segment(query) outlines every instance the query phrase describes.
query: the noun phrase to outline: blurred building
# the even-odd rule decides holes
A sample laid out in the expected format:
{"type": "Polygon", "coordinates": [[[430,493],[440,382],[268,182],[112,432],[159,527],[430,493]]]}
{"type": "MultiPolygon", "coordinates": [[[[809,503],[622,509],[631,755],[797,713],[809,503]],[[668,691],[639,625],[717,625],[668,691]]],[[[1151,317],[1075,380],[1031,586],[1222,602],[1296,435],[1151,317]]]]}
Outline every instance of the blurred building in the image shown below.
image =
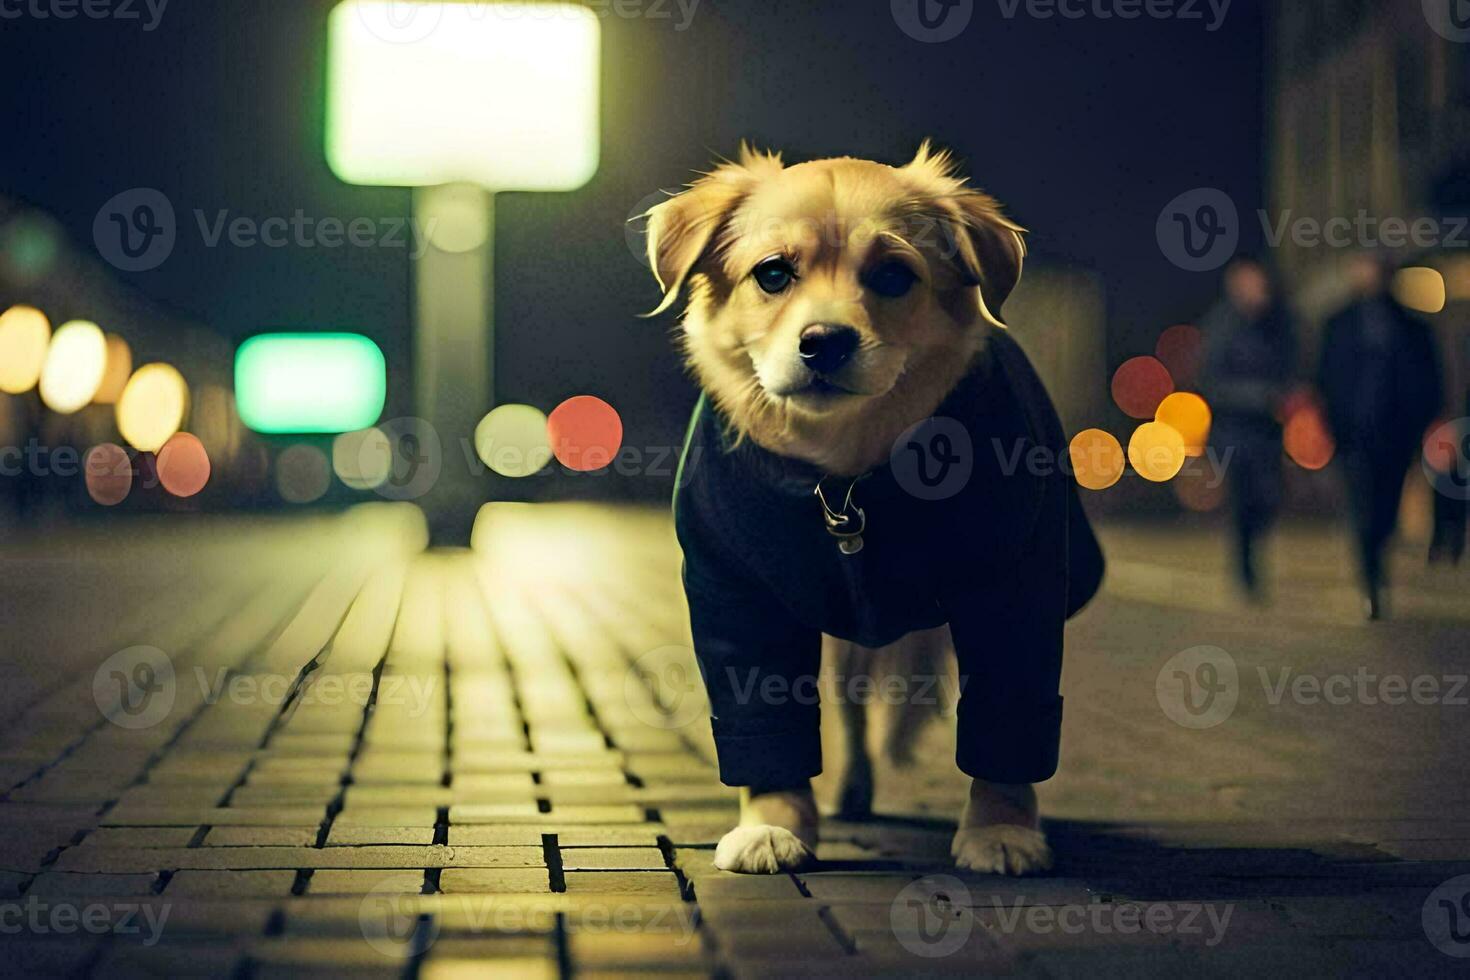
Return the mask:
{"type": "Polygon", "coordinates": [[[1391,222],[1410,228],[1402,258],[1442,272],[1448,304],[1432,315],[1433,296],[1423,309],[1442,334],[1452,392],[1465,390],[1465,329],[1470,320],[1470,60],[1470,24],[1460,31],[1450,18],[1455,3],[1445,0],[1445,23],[1435,25],[1420,2],[1385,3],[1380,0],[1278,0],[1272,6],[1271,133],[1268,141],[1269,203],[1260,219],[1268,242],[1284,231],[1271,250],[1307,323],[1309,352],[1314,349],[1314,329],[1346,298],[1342,270],[1355,248],[1391,245],[1401,234],[1391,222]],[[1321,227],[1333,219],[1347,219],[1352,230],[1313,244],[1290,230],[1301,218],[1321,227]],[[1425,219],[1419,236],[1412,227],[1425,219]]]}

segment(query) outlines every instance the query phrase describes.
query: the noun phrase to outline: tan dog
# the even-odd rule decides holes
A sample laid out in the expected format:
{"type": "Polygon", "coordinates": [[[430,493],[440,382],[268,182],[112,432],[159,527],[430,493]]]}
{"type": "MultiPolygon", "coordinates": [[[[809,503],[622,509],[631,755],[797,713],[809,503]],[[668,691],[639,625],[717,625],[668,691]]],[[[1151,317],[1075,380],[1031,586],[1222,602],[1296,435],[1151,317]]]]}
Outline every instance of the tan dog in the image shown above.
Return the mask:
{"type": "MultiPolygon", "coordinates": [[[[903,168],[843,157],[784,166],[779,156],[742,149],[738,162],[726,162],[647,214],[649,260],[665,294],[660,313],[688,294],[681,338],[686,360],[713,406],[743,440],[836,477],[855,477],[885,463],[898,436],[936,411],[981,355],[1005,299],[1019,278],[1025,250],[1021,227],[1004,217],[997,202],[954,177],[949,156],[925,146],[903,168]]],[[[1032,784],[998,784],[975,779],[952,849],[960,868],[1017,874],[1047,869],[1053,859],[1040,827],[1032,784]]],[[[740,825],[719,843],[715,864],[731,871],[766,872],[793,869],[812,859],[817,839],[817,810],[809,785],[744,787],[740,825]]],[[[850,750],[841,793],[841,809],[851,816],[866,812],[873,797],[864,708],[847,704],[843,714],[850,750]]],[[[916,633],[884,650],[884,660],[948,657],[949,631],[942,627],[916,633]]],[[[909,711],[888,734],[889,754],[903,758],[912,740],[916,716],[909,711]]],[[[824,644],[846,670],[865,657],[862,647],[829,637],[824,644]]]]}

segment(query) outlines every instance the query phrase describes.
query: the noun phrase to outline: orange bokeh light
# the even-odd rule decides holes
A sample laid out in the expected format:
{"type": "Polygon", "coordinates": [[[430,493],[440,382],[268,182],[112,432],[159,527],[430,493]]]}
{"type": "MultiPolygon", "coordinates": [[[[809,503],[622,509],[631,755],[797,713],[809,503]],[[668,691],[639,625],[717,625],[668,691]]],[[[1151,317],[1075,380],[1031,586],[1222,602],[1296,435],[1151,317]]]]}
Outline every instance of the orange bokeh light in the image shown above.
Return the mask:
{"type": "Polygon", "coordinates": [[[122,502],[130,493],[133,481],[133,462],[121,446],[113,443],[103,443],[92,448],[87,454],[84,469],[84,477],[88,493],[95,502],[104,506],[112,506],[122,502]]]}
{"type": "Polygon", "coordinates": [[[591,471],[607,467],[622,446],[623,426],[616,409],[596,396],[584,395],[568,398],[549,414],[547,422],[548,437],[557,460],[569,469],[577,471],[591,471]]]}
{"type": "Polygon", "coordinates": [[[1287,456],[1306,470],[1321,470],[1330,463],[1336,453],[1336,446],[1320,410],[1314,402],[1307,401],[1302,403],[1288,418],[1283,433],[1283,444],[1287,456]]]}
{"type": "Polygon", "coordinates": [[[186,498],[199,493],[209,481],[211,466],[209,457],[201,441],[195,435],[185,432],[179,432],[172,436],[158,452],[157,467],[159,480],[164,489],[176,496],[186,498]]]}
{"type": "Polygon", "coordinates": [[[1125,470],[1125,457],[1121,444],[1112,434],[1100,429],[1089,429],[1078,433],[1072,440],[1069,447],[1069,455],[1077,483],[1087,489],[1097,491],[1108,489],[1118,482],[1125,470]]]}
{"type": "Polygon", "coordinates": [[[1191,457],[1204,456],[1212,423],[1212,413],[1204,399],[1195,393],[1175,392],[1163,399],[1157,410],[1156,420],[1174,428],[1184,439],[1187,455],[1191,457]]]}
{"type": "Polygon", "coordinates": [[[1111,388],[1114,401],[1123,412],[1133,418],[1152,420],[1161,402],[1175,390],[1174,381],[1167,368],[1156,358],[1149,356],[1131,358],[1120,366],[1113,376],[1111,388]]]}
{"type": "Polygon", "coordinates": [[[1128,448],[1128,459],[1135,470],[1147,481],[1162,483],[1171,480],[1180,472],[1186,459],[1185,442],[1183,436],[1171,426],[1161,422],[1148,422],[1138,427],[1130,440],[1128,448]]]}

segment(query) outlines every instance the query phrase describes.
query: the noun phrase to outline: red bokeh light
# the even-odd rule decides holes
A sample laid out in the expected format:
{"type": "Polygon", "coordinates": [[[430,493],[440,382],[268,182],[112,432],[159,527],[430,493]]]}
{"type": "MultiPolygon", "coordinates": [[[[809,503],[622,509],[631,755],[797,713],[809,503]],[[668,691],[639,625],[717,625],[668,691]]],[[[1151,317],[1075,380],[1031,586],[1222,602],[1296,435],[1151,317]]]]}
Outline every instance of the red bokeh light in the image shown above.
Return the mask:
{"type": "Polygon", "coordinates": [[[548,437],[557,460],[569,469],[577,471],[591,471],[607,467],[622,446],[623,426],[616,409],[596,396],[584,395],[568,398],[549,414],[547,423],[548,437]]]}
{"type": "Polygon", "coordinates": [[[170,438],[159,451],[157,461],[159,482],[169,493],[182,498],[193,496],[202,490],[207,483],[211,472],[211,464],[204,446],[196,436],[186,432],[179,432],[170,438]]]}
{"type": "Polygon", "coordinates": [[[1153,420],[1161,401],[1175,390],[1174,381],[1168,369],[1157,359],[1148,355],[1130,359],[1121,365],[1113,376],[1111,388],[1114,401],[1123,412],[1136,419],[1153,420]]]}
{"type": "Polygon", "coordinates": [[[1155,352],[1157,358],[1170,373],[1175,384],[1179,387],[1191,387],[1197,379],[1203,356],[1203,334],[1197,327],[1189,324],[1180,324],[1167,329],[1160,335],[1155,352]]]}

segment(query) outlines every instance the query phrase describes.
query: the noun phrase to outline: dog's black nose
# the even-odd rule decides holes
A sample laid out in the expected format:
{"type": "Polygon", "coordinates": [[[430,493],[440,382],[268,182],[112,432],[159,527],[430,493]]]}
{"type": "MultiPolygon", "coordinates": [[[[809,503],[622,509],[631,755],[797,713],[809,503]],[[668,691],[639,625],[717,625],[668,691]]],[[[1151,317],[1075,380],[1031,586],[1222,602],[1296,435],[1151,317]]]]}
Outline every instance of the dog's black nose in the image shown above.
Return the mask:
{"type": "Polygon", "coordinates": [[[851,327],[831,324],[811,324],[804,329],[800,337],[799,352],[804,364],[810,369],[820,374],[829,374],[841,367],[857,350],[859,343],[858,332],[851,327]]]}

